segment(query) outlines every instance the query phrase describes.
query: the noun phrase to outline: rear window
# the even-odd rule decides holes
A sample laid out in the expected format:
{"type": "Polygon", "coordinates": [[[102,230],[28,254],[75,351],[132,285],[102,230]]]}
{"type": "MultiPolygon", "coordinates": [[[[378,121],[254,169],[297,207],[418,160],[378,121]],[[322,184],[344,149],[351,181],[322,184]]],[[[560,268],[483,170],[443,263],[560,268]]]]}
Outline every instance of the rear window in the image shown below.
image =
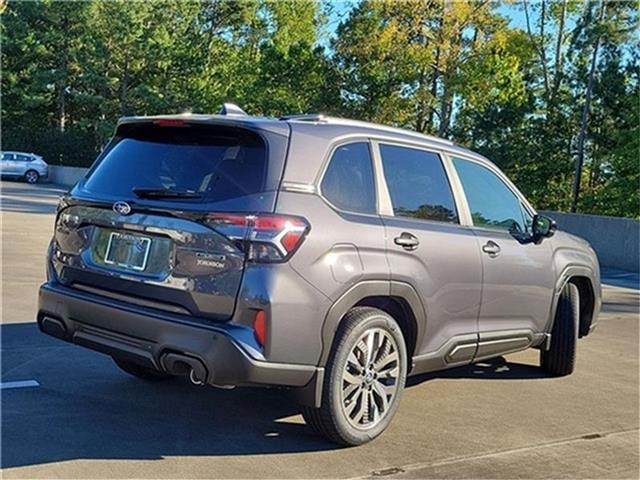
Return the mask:
{"type": "Polygon", "coordinates": [[[173,126],[168,127],[145,124],[123,125],[104,156],[92,169],[83,186],[84,191],[128,198],[136,197],[132,191],[136,189],[162,189],[198,193],[197,198],[183,198],[180,202],[221,202],[264,192],[267,175],[267,154],[266,147],[261,137],[247,130],[227,127],[214,127],[199,125],[173,126]]]}
{"type": "Polygon", "coordinates": [[[340,146],[336,149],[330,161],[321,184],[321,189],[323,196],[336,207],[346,211],[372,214],[376,212],[376,196],[372,163],[368,143],[362,142],[340,146]]]}

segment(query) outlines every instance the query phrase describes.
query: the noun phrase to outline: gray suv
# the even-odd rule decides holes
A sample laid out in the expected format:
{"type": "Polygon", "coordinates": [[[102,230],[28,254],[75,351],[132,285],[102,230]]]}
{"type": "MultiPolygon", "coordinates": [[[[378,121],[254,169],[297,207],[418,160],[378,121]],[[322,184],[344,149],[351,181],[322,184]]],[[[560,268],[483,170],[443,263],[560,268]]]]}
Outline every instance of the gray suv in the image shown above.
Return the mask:
{"type": "Polygon", "coordinates": [[[44,161],[42,157],[31,153],[27,153],[11,151],[0,152],[0,175],[4,177],[10,177],[22,179],[28,183],[33,184],[37,183],[40,179],[44,179],[48,177],[48,164],[44,161]]]}
{"type": "Polygon", "coordinates": [[[60,202],[48,255],[48,281],[40,288],[37,320],[42,332],[109,355],[123,371],[149,381],[185,376],[194,383],[225,387],[260,385],[288,387],[296,395],[309,426],[339,444],[356,445],[373,439],[386,428],[398,407],[407,376],[459,366],[529,348],[540,349],[541,367],[552,376],[568,375],[574,368],[577,340],[593,330],[602,300],[597,256],[585,241],[556,230],[552,219],[539,215],[508,179],[488,159],[448,141],[394,128],[313,114],[270,119],[252,117],[228,104],[219,115],[188,115],[123,118],[119,123],[113,139],[84,178],[60,202]]]}

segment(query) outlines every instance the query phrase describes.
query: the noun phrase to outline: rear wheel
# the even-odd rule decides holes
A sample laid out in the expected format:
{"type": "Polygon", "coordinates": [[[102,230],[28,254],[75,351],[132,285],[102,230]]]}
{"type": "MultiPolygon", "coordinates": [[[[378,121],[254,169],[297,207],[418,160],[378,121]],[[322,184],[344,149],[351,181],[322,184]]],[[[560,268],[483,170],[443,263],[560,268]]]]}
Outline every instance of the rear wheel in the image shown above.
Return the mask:
{"type": "Polygon", "coordinates": [[[24,178],[26,182],[30,184],[34,184],[38,182],[39,179],[39,175],[37,171],[33,170],[30,170],[25,173],[24,178]]]}
{"type": "Polygon", "coordinates": [[[159,381],[171,378],[172,376],[166,373],[150,368],[146,367],[124,360],[113,357],[113,359],[117,366],[125,372],[138,378],[149,381],[159,381]]]}
{"type": "Polygon", "coordinates": [[[303,416],[312,429],[331,440],[342,445],[358,445],[370,441],[385,430],[397,410],[407,374],[406,348],[400,327],[394,319],[381,310],[369,307],[357,307],[348,312],[340,326],[328,362],[323,387],[321,408],[303,407],[303,416]]]}
{"type": "Polygon", "coordinates": [[[579,319],[579,292],[577,286],[569,282],[564,288],[560,296],[551,333],[551,341],[549,350],[540,352],[541,367],[547,372],[555,376],[563,376],[571,374],[574,370],[578,335],[579,319]]]}

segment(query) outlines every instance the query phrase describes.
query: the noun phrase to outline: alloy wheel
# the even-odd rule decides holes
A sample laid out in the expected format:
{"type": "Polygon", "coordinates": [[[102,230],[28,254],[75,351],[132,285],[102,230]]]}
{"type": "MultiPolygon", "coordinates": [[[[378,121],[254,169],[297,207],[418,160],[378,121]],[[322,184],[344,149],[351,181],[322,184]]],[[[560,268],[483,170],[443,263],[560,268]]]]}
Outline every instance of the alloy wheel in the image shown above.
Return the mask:
{"type": "Polygon", "coordinates": [[[399,363],[400,358],[396,341],[388,332],[379,328],[373,328],[364,332],[349,354],[343,369],[342,379],[341,404],[346,418],[352,426],[361,429],[370,429],[379,423],[386,415],[398,390],[398,381],[400,373],[399,363]]]}
{"type": "Polygon", "coordinates": [[[29,171],[25,174],[25,178],[28,183],[33,184],[37,182],[39,177],[38,173],[34,171],[29,171]]]}

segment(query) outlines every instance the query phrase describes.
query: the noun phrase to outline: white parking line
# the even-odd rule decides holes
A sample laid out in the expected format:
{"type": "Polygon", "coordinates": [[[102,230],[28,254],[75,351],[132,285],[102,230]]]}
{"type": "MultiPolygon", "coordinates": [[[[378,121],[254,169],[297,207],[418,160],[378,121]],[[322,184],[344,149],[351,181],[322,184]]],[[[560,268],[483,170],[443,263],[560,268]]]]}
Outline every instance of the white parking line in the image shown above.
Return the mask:
{"type": "Polygon", "coordinates": [[[41,385],[37,381],[33,380],[26,380],[24,381],[1,382],[0,383],[0,390],[16,388],[37,387],[41,385]]]}

